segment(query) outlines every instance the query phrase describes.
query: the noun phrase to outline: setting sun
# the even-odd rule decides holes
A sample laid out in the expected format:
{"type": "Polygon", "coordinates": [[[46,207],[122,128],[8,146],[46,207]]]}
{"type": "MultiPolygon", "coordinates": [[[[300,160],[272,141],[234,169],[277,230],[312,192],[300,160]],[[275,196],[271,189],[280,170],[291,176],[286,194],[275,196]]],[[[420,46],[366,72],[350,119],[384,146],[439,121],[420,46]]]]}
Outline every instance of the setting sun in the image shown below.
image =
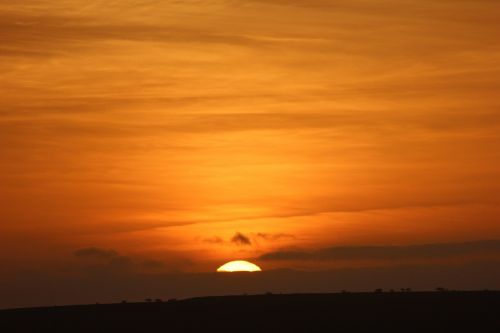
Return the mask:
{"type": "Polygon", "coordinates": [[[262,271],[260,267],[250,262],[246,261],[239,260],[237,261],[232,261],[225,264],[221,266],[217,269],[217,272],[251,272],[262,271]]]}

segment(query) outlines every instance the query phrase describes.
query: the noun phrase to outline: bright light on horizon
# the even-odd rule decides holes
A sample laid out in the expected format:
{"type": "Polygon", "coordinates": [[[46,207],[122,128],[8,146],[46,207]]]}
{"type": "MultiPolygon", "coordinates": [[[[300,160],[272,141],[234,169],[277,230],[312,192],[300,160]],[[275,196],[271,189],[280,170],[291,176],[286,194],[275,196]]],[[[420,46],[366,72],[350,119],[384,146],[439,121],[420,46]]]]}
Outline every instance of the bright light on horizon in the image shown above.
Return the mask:
{"type": "Polygon", "coordinates": [[[250,262],[242,260],[238,260],[236,261],[232,261],[225,264],[221,266],[217,269],[217,272],[253,272],[262,271],[262,269],[258,266],[250,262]]]}

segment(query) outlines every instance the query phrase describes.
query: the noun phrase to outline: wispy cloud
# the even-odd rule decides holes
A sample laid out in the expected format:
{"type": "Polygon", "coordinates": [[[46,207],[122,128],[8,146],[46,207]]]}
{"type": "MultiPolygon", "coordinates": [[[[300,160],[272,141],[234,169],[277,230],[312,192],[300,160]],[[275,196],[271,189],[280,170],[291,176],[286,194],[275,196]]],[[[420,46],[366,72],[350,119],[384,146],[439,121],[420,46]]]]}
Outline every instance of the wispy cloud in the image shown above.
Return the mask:
{"type": "Polygon", "coordinates": [[[249,237],[239,232],[238,232],[231,238],[231,242],[237,245],[243,246],[247,246],[252,245],[252,242],[249,237]]]}

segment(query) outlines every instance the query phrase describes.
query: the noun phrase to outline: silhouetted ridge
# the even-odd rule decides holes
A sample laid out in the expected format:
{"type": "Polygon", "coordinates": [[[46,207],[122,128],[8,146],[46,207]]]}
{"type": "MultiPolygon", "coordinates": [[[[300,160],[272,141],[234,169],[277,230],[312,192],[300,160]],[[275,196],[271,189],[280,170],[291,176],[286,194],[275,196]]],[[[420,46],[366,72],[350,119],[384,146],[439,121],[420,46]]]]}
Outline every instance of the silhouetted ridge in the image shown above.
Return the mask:
{"type": "Polygon", "coordinates": [[[399,332],[500,332],[500,292],[485,291],[481,292],[450,292],[441,287],[440,292],[383,292],[379,290],[373,293],[309,294],[272,294],[245,296],[205,297],[176,301],[77,306],[54,307],[10,310],[0,311],[0,321],[3,327],[2,332],[122,332],[126,331],[143,332],[154,331],[177,332],[223,332],[236,331],[259,332],[303,332],[320,331],[351,332],[388,331],[399,332]]]}

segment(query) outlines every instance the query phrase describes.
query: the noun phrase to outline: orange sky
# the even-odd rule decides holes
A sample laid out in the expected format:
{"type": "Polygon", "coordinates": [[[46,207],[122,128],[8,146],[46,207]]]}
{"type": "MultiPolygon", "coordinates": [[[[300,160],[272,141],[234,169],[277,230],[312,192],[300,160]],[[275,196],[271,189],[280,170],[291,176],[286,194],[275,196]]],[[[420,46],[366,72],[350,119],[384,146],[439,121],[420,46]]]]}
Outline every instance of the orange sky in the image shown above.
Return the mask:
{"type": "MultiPolygon", "coordinates": [[[[225,261],[259,257],[267,253],[286,249],[315,250],[334,246],[397,245],[460,242],[500,238],[500,2],[488,0],[348,0],[184,1],[108,0],[0,0],[0,258],[3,270],[75,264],[74,250],[89,248],[110,249],[137,262],[161,262],[165,270],[212,271],[225,261]]],[[[305,262],[259,262],[264,267],[311,267],[305,262]]],[[[317,268],[329,266],[322,262],[313,264],[317,268]]]]}

